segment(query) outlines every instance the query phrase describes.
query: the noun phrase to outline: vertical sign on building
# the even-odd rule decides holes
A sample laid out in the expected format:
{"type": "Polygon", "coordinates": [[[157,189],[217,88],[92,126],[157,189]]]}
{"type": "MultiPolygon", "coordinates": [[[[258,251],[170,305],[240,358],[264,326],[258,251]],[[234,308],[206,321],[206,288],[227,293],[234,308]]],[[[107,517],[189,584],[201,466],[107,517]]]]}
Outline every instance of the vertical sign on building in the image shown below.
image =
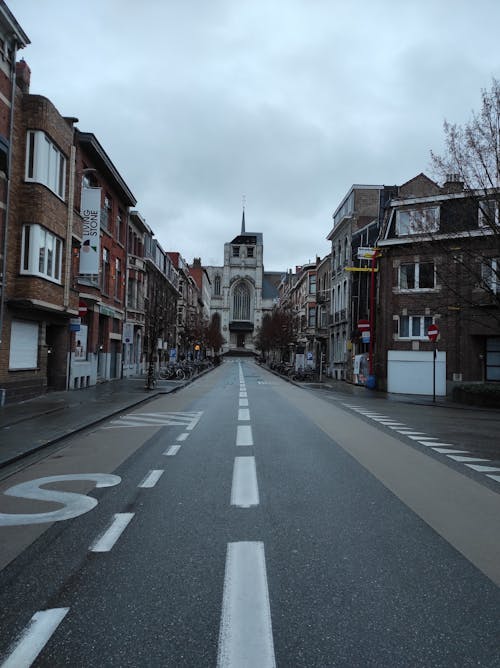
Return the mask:
{"type": "Polygon", "coordinates": [[[80,263],[79,270],[80,274],[92,274],[97,275],[99,271],[100,247],[100,226],[101,204],[101,188],[90,188],[82,187],[81,209],[81,213],[83,220],[83,226],[82,243],[80,255],[80,263]]]}

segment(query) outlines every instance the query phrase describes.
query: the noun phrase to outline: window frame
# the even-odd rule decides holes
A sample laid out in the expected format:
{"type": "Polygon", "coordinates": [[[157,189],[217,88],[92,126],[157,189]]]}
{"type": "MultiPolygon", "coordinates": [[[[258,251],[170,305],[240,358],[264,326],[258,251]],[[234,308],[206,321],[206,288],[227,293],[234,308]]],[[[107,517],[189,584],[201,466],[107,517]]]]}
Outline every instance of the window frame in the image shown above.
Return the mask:
{"type": "Polygon", "coordinates": [[[427,331],[429,326],[436,323],[435,322],[434,316],[424,315],[398,315],[398,322],[397,339],[404,341],[416,340],[423,341],[428,341],[427,331]],[[408,319],[408,335],[404,337],[401,333],[401,324],[404,319],[408,319]],[[419,321],[419,335],[414,335],[414,322],[419,321]]]}
{"type": "Polygon", "coordinates": [[[398,268],[398,278],[397,287],[400,292],[425,292],[434,291],[436,288],[436,263],[432,260],[427,261],[407,262],[401,262],[398,268]],[[421,270],[420,272],[421,265],[432,265],[433,269],[432,273],[433,277],[433,285],[430,287],[421,287],[420,282],[421,270]],[[414,266],[414,287],[403,287],[402,282],[403,275],[402,268],[405,267],[410,267],[414,266]]]}
{"type": "Polygon", "coordinates": [[[62,284],[62,262],[64,246],[64,240],[46,228],[40,225],[31,223],[25,223],[22,227],[21,262],[20,271],[21,275],[27,275],[36,276],[60,285],[62,284]],[[51,273],[49,273],[49,265],[51,268],[51,273]]]}
{"type": "Polygon", "coordinates": [[[25,181],[44,185],[63,201],[65,201],[66,191],[66,171],[67,159],[65,155],[44,131],[38,130],[28,130],[26,142],[25,177],[25,181]]]}
{"type": "Polygon", "coordinates": [[[410,236],[420,234],[426,234],[438,232],[440,223],[440,205],[428,206],[417,208],[411,208],[397,209],[395,227],[396,236],[410,236]],[[432,224],[428,226],[427,222],[421,223],[422,214],[433,211],[433,217],[432,224]],[[402,220],[403,215],[408,217],[408,222],[404,224],[404,229],[402,230],[402,220]]]}

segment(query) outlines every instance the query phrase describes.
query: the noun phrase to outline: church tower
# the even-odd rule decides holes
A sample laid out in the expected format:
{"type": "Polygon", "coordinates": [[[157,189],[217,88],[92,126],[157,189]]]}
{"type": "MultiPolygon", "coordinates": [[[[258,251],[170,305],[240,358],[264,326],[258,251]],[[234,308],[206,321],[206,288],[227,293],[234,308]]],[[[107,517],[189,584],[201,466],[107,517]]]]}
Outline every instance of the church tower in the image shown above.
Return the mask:
{"type": "Polygon", "coordinates": [[[220,316],[221,332],[224,338],[223,354],[255,354],[254,337],[261,326],[264,313],[271,311],[276,302],[278,295],[277,287],[282,273],[264,273],[263,256],[263,236],[261,232],[246,232],[245,207],[243,207],[240,234],[224,245],[224,265],[220,267],[205,267],[211,281],[212,292],[210,308],[211,316],[216,313],[220,316]]]}

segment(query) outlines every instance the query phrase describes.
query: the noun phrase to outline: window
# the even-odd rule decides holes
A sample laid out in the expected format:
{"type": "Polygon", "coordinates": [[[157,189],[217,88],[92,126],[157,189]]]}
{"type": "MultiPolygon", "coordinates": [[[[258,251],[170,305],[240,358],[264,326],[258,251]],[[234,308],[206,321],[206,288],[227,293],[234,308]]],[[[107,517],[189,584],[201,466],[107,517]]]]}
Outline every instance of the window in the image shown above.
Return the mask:
{"type": "Polygon", "coordinates": [[[107,192],[104,197],[104,205],[101,212],[101,226],[106,229],[109,229],[110,225],[112,221],[112,200],[107,192]]]}
{"type": "Polygon", "coordinates": [[[38,225],[25,224],[23,227],[22,242],[22,259],[21,274],[27,274],[36,275],[61,283],[62,246],[63,244],[62,240],[44,228],[38,225]]]}
{"type": "Polygon", "coordinates": [[[493,227],[499,225],[499,214],[498,205],[495,200],[483,200],[479,202],[478,211],[478,221],[479,227],[485,228],[486,227],[493,227]]]}
{"type": "Polygon", "coordinates": [[[399,316],[399,331],[398,335],[400,339],[416,339],[427,340],[427,332],[428,328],[433,322],[433,316],[399,316]]]}
{"type": "Polygon", "coordinates": [[[123,243],[124,241],[123,228],[123,215],[121,211],[119,211],[116,217],[116,226],[115,233],[116,239],[119,243],[123,243]]]}
{"type": "Polygon", "coordinates": [[[500,337],[488,337],[486,340],[486,381],[500,381],[500,337]]]}
{"type": "Polygon", "coordinates": [[[500,292],[500,258],[488,258],[481,266],[482,287],[494,293],[500,292]]]}
{"type": "Polygon", "coordinates": [[[309,307],[308,312],[308,327],[312,327],[313,329],[316,325],[316,308],[314,307],[309,307]]]}
{"type": "Polygon", "coordinates": [[[309,277],[309,294],[313,294],[312,295],[316,294],[316,275],[314,274],[310,274],[309,277]]]}
{"type": "Polygon", "coordinates": [[[101,289],[104,294],[109,294],[110,265],[109,249],[103,248],[102,257],[101,289]]]}
{"type": "Polygon", "coordinates": [[[439,207],[427,207],[418,210],[410,209],[404,209],[396,211],[396,232],[398,236],[402,236],[414,234],[436,232],[439,227],[439,207]]]}
{"type": "Polygon", "coordinates": [[[244,283],[240,282],[236,287],[233,294],[233,320],[243,320],[250,321],[250,292],[248,286],[244,283]]]}
{"type": "Polygon", "coordinates": [[[240,247],[238,246],[233,246],[232,249],[232,253],[233,257],[239,257],[240,255],[240,247]]]}
{"type": "Polygon", "coordinates": [[[399,268],[399,288],[403,290],[416,290],[433,289],[435,286],[435,279],[434,262],[424,262],[422,263],[417,263],[401,264],[399,268]]]}
{"type": "Polygon", "coordinates": [[[220,275],[216,274],[214,281],[214,293],[216,296],[220,296],[221,292],[221,279],[220,275]]]}
{"type": "Polygon", "coordinates": [[[25,178],[29,181],[40,183],[46,186],[50,189],[62,199],[64,199],[65,195],[66,157],[47,136],[43,131],[29,131],[27,137],[27,148],[25,178]]]}
{"type": "Polygon", "coordinates": [[[249,258],[253,258],[254,256],[254,247],[250,246],[247,246],[247,257],[249,258]]]}
{"type": "Polygon", "coordinates": [[[122,281],[121,262],[120,258],[115,258],[115,292],[114,296],[116,300],[120,300],[121,296],[121,285],[122,281]]]}

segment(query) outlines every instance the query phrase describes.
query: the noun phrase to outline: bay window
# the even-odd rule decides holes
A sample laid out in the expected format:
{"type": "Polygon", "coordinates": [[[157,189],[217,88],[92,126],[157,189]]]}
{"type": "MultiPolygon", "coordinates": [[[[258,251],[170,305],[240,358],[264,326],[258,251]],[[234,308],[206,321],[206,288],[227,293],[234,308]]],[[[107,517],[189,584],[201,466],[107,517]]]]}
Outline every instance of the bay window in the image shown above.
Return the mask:
{"type": "Polygon", "coordinates": [[[43,184],[64,200],[65,194],[66,160],[64,155],[43,131],[28,131],[27,140],[27,149],[25,175],[26,180],[43,184]]]}
{"type": "Polygon", "coordinates": [[[22,256],[21,274],[37,275],[55,282],[61,283],[61,270],[63,241],[58,237],[49,231],[37,224],[23,224],[22,243],[22,256]]]}

